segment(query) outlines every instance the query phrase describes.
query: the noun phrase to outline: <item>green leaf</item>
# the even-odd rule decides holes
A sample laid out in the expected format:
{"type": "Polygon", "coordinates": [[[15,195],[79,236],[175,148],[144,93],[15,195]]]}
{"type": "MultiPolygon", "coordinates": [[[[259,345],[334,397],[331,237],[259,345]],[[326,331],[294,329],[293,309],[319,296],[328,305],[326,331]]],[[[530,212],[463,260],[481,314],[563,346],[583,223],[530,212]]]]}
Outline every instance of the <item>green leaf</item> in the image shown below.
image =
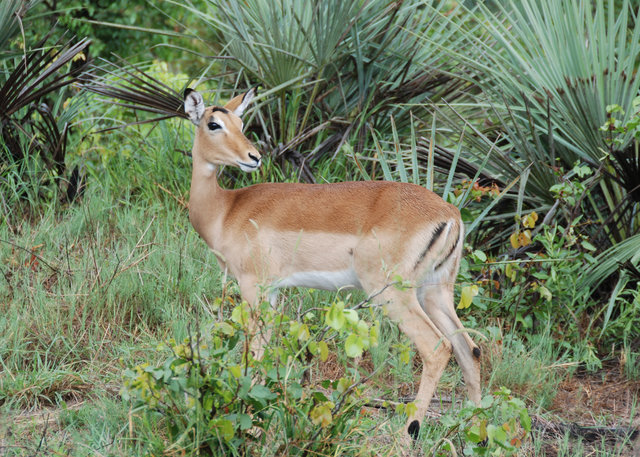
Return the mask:
{"type": "Polygon", "coordinates": [[[336,385],[335,388],[338,392],[342,394],[343,393],[352,385],[352,381],[348,378],[347,377],[343,377],[338,380],[336,385]]]}
{"type": "Polygon", "coordinates": [[[229,366],[229,371],[233,377],[237,379],[241,377],[242,375],[242,367],[239,365],[231,365],[233,366],[229,366]]]}
{"type": "Polygon", "coordinates": [[[342,330],[345,325],[346,321],[344,310],[344,302],[340,301],[332,304],[325,316],[325,321],[326,325],[332,328],[337,331],[342,330]]]}
{"type": "Polygon", "coordinates": [[[473,256],[474,256],[479,260],[482,262],[486,262],[487,258],[486,254],[482,251],[480,250],[476,250],[473,252],[473,256]]]}
{"type": "Polygon", "coordinates": [[[287,390],[290,396],[297,400],[298,400],[303,397],[302,396],[303,391],[302,387],[299,383],[295,382],[290,382],[287,386],[287,390]]]}
{"type": "Polygon", "coordinates": [[[523,429],[528,432],[531,432],[531,418],[526,408],[522,408],[519,415],[520,417],[520,423],[523,429]]]}
{"type": "Polygon", "coordinates": [[[480,407],[484,409],[488,409],[489,408],[493,405],[494,401],[494,397],[490,395],[485,395],[481,400],[480,407]]]}
{"type": "Polygon", "coordinates": [[[552,298],[552,294],[549,290],[549,289],[542,285],[541,284],[538,288],[538,292],[539,292],[541,296],[549,302],[551,302],[552,298]]]}
{"type": "Polygon", "coordinates": [[[468,223],[469,223],[473,221],[473,216],[472,212],[468,209],[463,207],[460,211],[463,222],[468,223]]]}
{"type": "Polygon", "coordinates": [[[251,386],[252,381],[250,376],[242,376],[239,380],[240,388],[238,391],[238,397],[243,399],[247,399],[249,395],[249,393],[251,386]]]}
{"type": "Polygon", "coordinates": [[[623,114],[624,114],[624,110],[623,109],[620,105],[616,104],[606,105],[606,112],[610,114],[618,113],[623,114]]]}
{"type": "Polygon", "coordinates": [[[417,413],[417,409],[418,410],[416,405],[415,402],[410,402],[408,403],[407,403],[405,408],[405,412],[408,417],[412,417],[417,413]]]}
{"type": "Polygon", "coordinates": [[[363,346],[362,342],[361,337],[355,334],[350,334],[347,338],[345,342],[345,351],[348,357],[356,358],[361,356],[363,351],[363,346]]]}
{"type": "Polygon", "coordinates": [[[252,426],[252,421],[251,417],[247,414],[238,414],[237,418],[237,422],[240,430],[247,430],[251,428],[252,426]]]}
{"type": "Polygon", "coordinates": [[[233,309],[231,317],[232,321],[239,324],[244,325],[248,324],[249,320],[249,315],[245,305],[243,304],[238,305],[233,309]]]}
{"type": "Polygon", "coordinates": [[[225,441],[229,441],[233,438],[235,433],[234,429],[233,424],[230,420],[226,419],[217,419],[210,421],[209,426],[217,431],[222,437],[225,441]]]}
{"type": "Polygon", "coordinates": [[[216,329],[226,336],[233,336],[235,333],[235,329],[227,322],[216,323],[216,329]]]}
{"type": "Polygon", "coordinates": [[[358,323],[359,319],[358,315],[356,310],[351,309],[346,309],[348,310],[344,310],[344,315],[347,321],[350,325],[355,325],[358,323]]]}
{"type": "Polygon", "coordinates": [[[409,364],[411,359],[411,350],[409,346],[404,344],[400,346],[400,348],[399,357],[401,362],[405,364],[409,364]]]}
{"type": "Polygon", "coordinates": [[[364,338],[368,338],[369,334],[369,328],[368,324],[364,321],[360,319],[357,323],[356,329],[356,333],[360,336],[364,338]]]}
{"type": "MultiPolygon", "coordinates": [[[[324,402],[328,401],[328,399],[325,395],[325,394],[319,391],[316,391],[311,394],[311,397],[317,402],[324,402]]],[[[328,382],[322,384],[323,388],[327,389],[332,388],[332,384],[334,384],[330,381],[326,381],[328,382]]]]}
{"type": "Polygon", "coordinates": [[[482,441],[484,439],[481,437],[480,426],[477,424],[473,424],[465,433],[467,439],[473,443],[478,443],[482,441]]]}
{"type": "Polygon", "coordinates": [[[255,399],[260,400],[272,400],[278,397],[270,389],[263,385],[259,384],[253,386],[249,393],[249,396],[255,399]]]}
{"type": "Polygon", "coordinates": [[[507,435],[504,429],[493,424],[488,424],[487,429],[487,435],[490,441],[501,444],[503,446],[508,446],[507,435]]]}
{"type": "Polygon", "coordinates": [[[211,411],[213,408],[214,403],[214,399],[215,397],[209,393],[206,393],[202,401],[202,408],[206,411],[211,411]]]}
{"type": "Polygon", "coordinates": [[[307,341],[310,336],[309,329],[307,325],[296,321],[290,321],[290,334],[295,338],[300,341],[307,341]]]}

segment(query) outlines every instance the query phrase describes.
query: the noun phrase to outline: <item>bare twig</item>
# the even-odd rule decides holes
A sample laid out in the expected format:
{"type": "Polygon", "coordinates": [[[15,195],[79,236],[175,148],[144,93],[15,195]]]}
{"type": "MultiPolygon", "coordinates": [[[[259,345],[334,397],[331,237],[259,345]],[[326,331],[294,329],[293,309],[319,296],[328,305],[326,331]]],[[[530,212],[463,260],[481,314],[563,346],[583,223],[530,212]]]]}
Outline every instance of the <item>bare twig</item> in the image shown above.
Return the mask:
{"type": "Polygon", "coordinates": [[[39,444],[36,450],[35,451],[34,456],[38,454],[41,450],[42,446],[46,440],[46,434],[48,430],[49,420],[49,416],[48,414],[45,421],[45,425],[43,429],[39,444]]]}
{"type": "Polygon", "coordinates": [[[13,242],[8,240],[0,239],[0,241],[15,247],[24,251],[36,258],[46,266],[56,273],[59,273],[59,269],[53,266],[40,256],[37,254],[32,250],[25,247],[19,245],[13,242]]]}

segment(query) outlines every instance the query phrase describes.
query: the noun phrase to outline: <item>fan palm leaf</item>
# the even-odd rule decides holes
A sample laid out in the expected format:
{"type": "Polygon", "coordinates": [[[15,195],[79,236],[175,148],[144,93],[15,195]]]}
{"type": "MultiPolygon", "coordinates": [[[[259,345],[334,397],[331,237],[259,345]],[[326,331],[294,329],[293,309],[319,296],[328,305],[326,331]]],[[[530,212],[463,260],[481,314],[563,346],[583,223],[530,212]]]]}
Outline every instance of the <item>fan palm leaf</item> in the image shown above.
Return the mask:
{"type": "Polygon", "coordinates": [[[138,66],[131,64],[124,60],[119,63],[103,60],[103,66],[95,66],[83,79],[83,88],[88,91],[108,98],[109,102],[127,108],[161,115],[154,118],[123,125],[117,128],[127,127],[127,125],[153,122],[174,117],[189,118],[184,111],[183,98],[178,92],[151,75],[138,66]]]}
{"type": "MultiPolygon", "coordinates": [[[[86,39],[77,40],[73,39],[64,42],[60,40],[52,47],[44,47],[49,35],[38,43],[33,51],[27,52],[7,76],[0,86],[0,127],[3,140],[15,160],[20,159],[23,154],[23,149],[20,139],[20,134],[32,138],[29,126],[30,122],[30,114],[35,104],[41,104],[35,110],[40,112],[43,117],[41,126],[51,134],[52,121],[50,108],[41,105],[43,98],[77,81],[79,75],[83,70],[83,66],[74,66],[66,71],[64,67],[90,45],[90,40],[86,39]],[[27,114],[19,115],[28,109],[27,114]]],[[[54,152],[53,163],[61,163],[60,154],[61,140],[67,136],[50,136],[44,135],[43,140],[53,142],[48,149],[54,152]]]]}

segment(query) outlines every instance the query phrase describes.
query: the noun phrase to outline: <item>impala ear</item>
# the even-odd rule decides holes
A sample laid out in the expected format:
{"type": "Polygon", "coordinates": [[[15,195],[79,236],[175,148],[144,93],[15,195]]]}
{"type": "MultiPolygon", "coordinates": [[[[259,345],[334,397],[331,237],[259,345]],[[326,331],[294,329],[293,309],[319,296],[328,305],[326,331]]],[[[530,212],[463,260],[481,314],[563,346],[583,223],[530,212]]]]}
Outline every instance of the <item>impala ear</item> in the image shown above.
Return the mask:
{"type": "Polygon", "coordinates": [[[199,125],[200,120],[204,114],[205,108],[203,99],[202,95],[198,92],[188,87],[184,92],[184,109],[185,113],[189,116],[189,118],[195,125],[199,125]]]}
{"type": "Polygon", "coordinates": [[[248,91],[235,97],[228,102],[225,106],[226,109],[241,117],[247,107],[255,96],[257,92],[257,87],[253,87],[248,91]]]}

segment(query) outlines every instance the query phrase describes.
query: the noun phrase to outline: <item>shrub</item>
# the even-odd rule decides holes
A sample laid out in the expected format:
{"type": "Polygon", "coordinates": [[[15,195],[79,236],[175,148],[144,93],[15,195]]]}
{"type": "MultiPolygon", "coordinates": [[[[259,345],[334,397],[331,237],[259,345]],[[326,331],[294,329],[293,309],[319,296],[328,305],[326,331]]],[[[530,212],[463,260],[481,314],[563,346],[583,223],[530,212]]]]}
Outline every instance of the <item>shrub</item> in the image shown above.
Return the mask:
{"type": "MultiPolygon", "coordinates": [[[[324,318],[316,311],[310,310],[298,321],[272,310],[266,302],[258,311],[261,320],[255,335],[247,329],[250,310],[245,302],[234,306],[229,318],[199,324],[185,341],[179,342],[171,341],[159,348],[168,355],[160,366],[142,364],[126,370],[123,398],[133,401],[136,413],[142,416],[141,424],[154,424],[166,433],[167,439],[160,447],[190,451],[205,449],[213,455],[253,455],[263,448],[285,455],[304,455],[310,452],[324,454],[332,453],[357,433],[366,419],[359,414],[364,401],[360,398],[360,385],[363,380],[355,369],[338,380],[322,379],[305,384],[305,374],[313,365],[327,360],[332,342],[340,333],[347,333],[343,348],[348,356],[355,357],[377,342],[377,322],[371,326],[359,318],[355,310],[344,309],[344,303],[336,302],[327,308],[324,318]],[[265,348],[261,361],[248,355],[248,344],[251,337],[257,338],[270,327],[278,331],[265,348]]],[[[215,305],[219,313],[231,303],[218,300],[215,305]]]]}

